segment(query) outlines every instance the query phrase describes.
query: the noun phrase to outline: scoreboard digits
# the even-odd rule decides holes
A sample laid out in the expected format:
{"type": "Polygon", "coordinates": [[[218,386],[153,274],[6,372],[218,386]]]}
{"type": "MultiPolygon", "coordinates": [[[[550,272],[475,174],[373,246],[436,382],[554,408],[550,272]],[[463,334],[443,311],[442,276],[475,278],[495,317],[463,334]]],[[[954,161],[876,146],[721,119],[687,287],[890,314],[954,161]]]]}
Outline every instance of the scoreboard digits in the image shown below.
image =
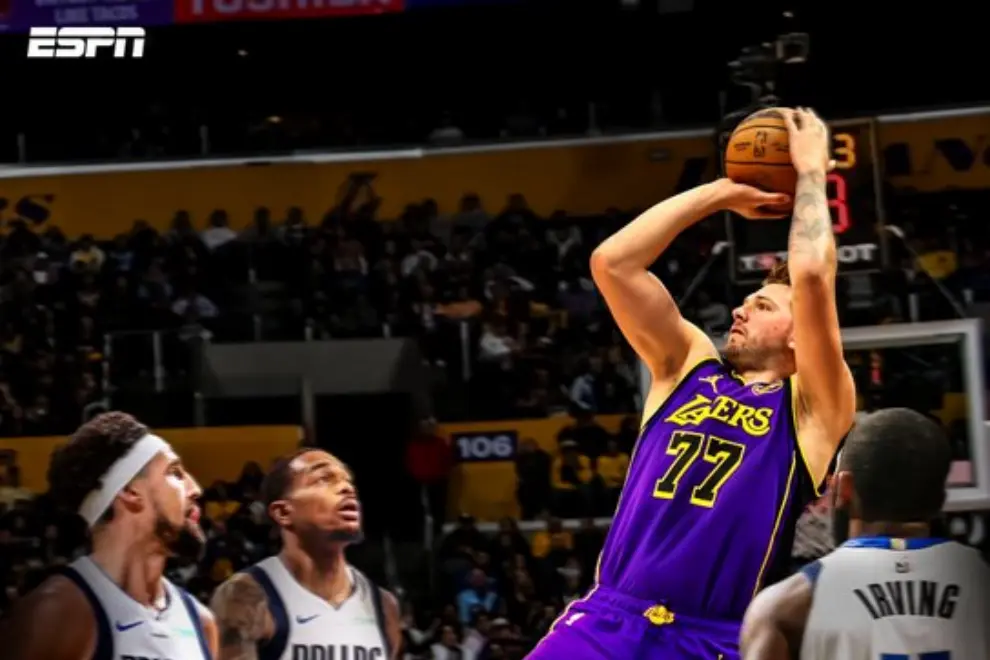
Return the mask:
{"type": "MultiPolygon", "coordinates": [[[[874,143],[873,124],[867,120],[833,125],[832,152],[835,168],[827,176],[827,197],[837,242],[840,273],[871,271],[881,267],[882,253],[879,226],[881,221],[878,195],[880,191],[874,165],[874,143]]],[[[733,261],[733,278],[740,283],[758,281],[777,260],[786,258],[790,218],[783,218],[779,221],[753,223],[727,212],[726,216],[733,261]]]]}

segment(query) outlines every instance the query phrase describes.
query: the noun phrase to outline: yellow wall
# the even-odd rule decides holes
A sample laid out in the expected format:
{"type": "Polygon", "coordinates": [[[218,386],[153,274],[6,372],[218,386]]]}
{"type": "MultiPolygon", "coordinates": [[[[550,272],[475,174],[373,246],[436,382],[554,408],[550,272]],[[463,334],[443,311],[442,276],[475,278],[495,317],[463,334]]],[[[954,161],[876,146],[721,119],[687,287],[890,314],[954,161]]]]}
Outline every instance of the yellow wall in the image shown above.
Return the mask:
{"type": "MultiPolygon", "coordinates": [[[[338,192],[353,172],[375,173],[374,192],[382,199],[381,218],[397,219],[406,205],[429,197],[437,200],[442,213],[455,212],[462,194],[476,192],[492,213],[502,208],[509,193],[522,192],[536,211],[545,216],[560,208],[575,214],[596,214],[612,206],[647,207],[674,192],[685,174],[700,170],[702,180],[713,174],[716,158],[713,136],[691,132],[624,142],[594,143],[471,151],[431,152],[424,157],[410,157],[401,153],[367,154],[345,162],[293,163],[248,166],[238,163],[200,168],[0,178],[0,226],[20,218],[38,230],[54,224],[72,238],[86,232],[106,238],[129,230],[136,218],[164,230],[178,209],[189,210],[196,227],[202,227],[213,209],[227,210],[233,228],[247,227],[257,206],[269,206],[275,220],[282,220],[288,207],[300,206],[313,223],[338,202],[338,192]]],[[[947,187],[980,188],[990,185],[990,161],[984,155],[990,123],[990,113],[977,115],[877,125],[878,150],[901,164],[904,170],[887,172],[887,181],[894,186],[936,191],[947,187]]]]}
{"type": "MultiPolygon", "coordinates": [[[[300,428],[293,426],[247,426],[243,427],[216,427],[168,429],[155,431],[169,441],[180,455],[189,470],[205,488],[217,480],[237,480],[245,463],[256,460],[265,470],[272,460],[293,451],[299,444],[302,436],[300,428]]],[[[47,488],[47,469],[51,452],[67,440],[64,436],[47,437],[0,438],[0,451],[16,451],[17,463],[21,469],[22,487],[35,492],[44,492],[47,488]]]]}
{"type": "MultiPolygon", "coordinates": [[[[513,461],[463,463],[456,466],[453,473],[448,503],[452,515],[467,513],[483,520],[496,520],[505,516],[519,516],[519,508],[516,499],[516,484],[515,465],[513,461]]],[[[456,433],[484,434],[498,431],[515,430],[520,442],[528,438],[534,439],[541,448],[555,457],[557,453],[557,434],[574,421],[569,417],[554,417],[546,419],[479,422],[441,425],[441,431],[448,437],[456,433]]],[[[618,431],[623,415],[605,415],[597,418],[598,423],[611,433],[618,431]]]]}

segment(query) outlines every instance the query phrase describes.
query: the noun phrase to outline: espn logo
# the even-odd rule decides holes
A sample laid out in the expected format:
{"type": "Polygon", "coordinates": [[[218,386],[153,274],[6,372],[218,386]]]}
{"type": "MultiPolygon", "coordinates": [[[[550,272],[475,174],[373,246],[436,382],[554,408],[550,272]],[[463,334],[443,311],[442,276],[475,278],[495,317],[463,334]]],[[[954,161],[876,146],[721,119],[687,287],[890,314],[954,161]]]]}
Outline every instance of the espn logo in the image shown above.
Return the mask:
{"type": "Polygon", "coordinates": [[[95,58],[102,49],[113,49],[113,58],[143,58],[146,33],[145,28],[135,27],[32,27],[30,31],[27,54],[27,58],[61,58],[68,59],[95,58]]]}

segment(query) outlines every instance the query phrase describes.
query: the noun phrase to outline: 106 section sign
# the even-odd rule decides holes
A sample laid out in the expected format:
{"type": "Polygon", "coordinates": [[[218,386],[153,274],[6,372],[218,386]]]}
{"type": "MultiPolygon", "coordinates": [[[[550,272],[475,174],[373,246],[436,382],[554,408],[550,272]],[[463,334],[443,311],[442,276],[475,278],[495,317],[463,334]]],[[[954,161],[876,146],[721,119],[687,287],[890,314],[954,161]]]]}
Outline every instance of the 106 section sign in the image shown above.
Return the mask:
{"type": "Polygon", "coordinates": [[[458,462],[506,461],[515,459],[518,442],[518,434],[511,430],[474,433],[454,433],[451,439],[458,462]]]}

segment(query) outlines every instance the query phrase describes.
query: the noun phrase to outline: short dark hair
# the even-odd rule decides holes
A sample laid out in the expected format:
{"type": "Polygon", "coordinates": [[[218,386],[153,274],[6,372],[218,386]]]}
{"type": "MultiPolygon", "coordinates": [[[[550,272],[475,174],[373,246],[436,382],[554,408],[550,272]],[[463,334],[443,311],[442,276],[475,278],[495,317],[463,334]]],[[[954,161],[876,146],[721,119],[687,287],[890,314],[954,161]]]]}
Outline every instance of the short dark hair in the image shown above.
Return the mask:
{"type": "Polygon", "coordinates": [[[907,408],[891,408],[875,412],[858,421],[846,439],[838,469],[852,473],[854,488],[859,499],[861,519],[868,522],[926,522],[938,515],[944,505],[946,484],[951,464],[951,448],[943,429],[927,416],[907,408]]]}
{"type": "Polygon", "coordinates": [[[301,447],[292,453],[277,460],[270,469],[262,481],[260,495],[266,507],[277,501],[285,498],[291,488],[294,474],[291,468],[291,463],[300,456],[315,451],[324,451],[319,448],[313,447],[301,447]]]}
{"type": "Polygon", "coordinates": [[[778,284],[791,285],[788,263],[786,260],[780,260],[772,267],[763,280],[763,285],[778,284]]]}
{"type": "MultiPolygon", "coordinates": [[[[76,512],[88,494],[102,485],[103,478],[112,465],[129,452],[136,442],[149,433],[148,428],[130,415],[122,412],[106,412],[95,417],[79,427],[66,444],[57,448],[51,458],[47,475],[50,495],[57,506],[76,512]]],[[[106,522],[111,519],[113,511],[111,507],[100,521],[106,522]]]]}

